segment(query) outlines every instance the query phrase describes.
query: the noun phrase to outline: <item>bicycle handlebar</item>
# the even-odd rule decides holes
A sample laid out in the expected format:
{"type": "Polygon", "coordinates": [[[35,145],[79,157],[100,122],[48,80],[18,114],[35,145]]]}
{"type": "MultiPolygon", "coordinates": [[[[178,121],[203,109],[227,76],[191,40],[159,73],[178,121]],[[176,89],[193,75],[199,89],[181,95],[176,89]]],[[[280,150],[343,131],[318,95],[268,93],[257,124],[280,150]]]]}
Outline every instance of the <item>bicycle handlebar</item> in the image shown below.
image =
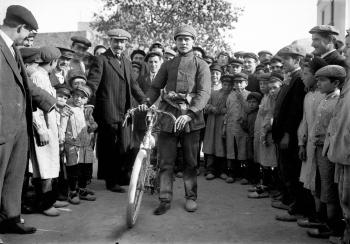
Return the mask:
{"type": "MultiPolygon", "coordinates": [[[[172,118],[172,119],[174,123],[174,132],[176,132],[176,125],[175,127],[176,118],[173,114],[162,110],[160,110],[156,108],[151,106],[146,110],[147,112],[149,111],[153,113],[159,113],[167,115],[172,118]]],[[[134,112],[140,109],[137,107],[136,107],[128,110],[125,116],[125,118],[123,122],[123,127],[125,126],[126,122],[130,116],[134,116],[134,112]]]]}

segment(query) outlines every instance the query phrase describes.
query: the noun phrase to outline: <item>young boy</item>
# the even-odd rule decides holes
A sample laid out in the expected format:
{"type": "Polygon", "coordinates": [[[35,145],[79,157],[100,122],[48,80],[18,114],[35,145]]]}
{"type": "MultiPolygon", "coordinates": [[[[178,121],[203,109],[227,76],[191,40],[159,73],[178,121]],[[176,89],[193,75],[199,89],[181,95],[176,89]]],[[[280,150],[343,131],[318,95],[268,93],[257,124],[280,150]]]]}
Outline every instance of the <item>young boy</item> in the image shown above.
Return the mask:
{"type": "Polygon", "coordinates": [[[226,182],[230,183],[234,182],[234,178],[237,178],[241,176],[240,174],[241,165],[247,158],[247,147],[246,149],[247,134],[241,126],[241,123],[245,118],[248,105],[246,99],[249,93],[246,89],[248,76],[243,73],[237,73],[233,78],[234,85],[234,89],[229,95],[227,99],[226,104],[227,111],[225,115],[224,123],[224,127],[226,136],[226,142],[227,164],[229,174],[226,180],[226,182]]]}
{"type": "Polygon", "coordinates": [[[212,91],[216,91],[221,89],[222,88],[221,79],[222,73],[223,71],[220,65],[216,64],[214,64],[210,66],[211,78],[211,87],[212,91]]]}
{"type": "Polygon", "coordinates": [[[342,236],[344,230],[344,226],[342,222],[342,215],[336,183],[334,182],[335,164],[328,159],[322,152],[327,133],[327,129],[339,98],[339,93],[338,85],[344,82],[346,75],[345,69],[343,67],[336,65],[327,65],[317,71],[315,75],[320,92],[325,95],[317,107],[315,119],[311,133],[311,140],[315,148],[316,176],[315,197],[317,200],[326,205],[327,213],[327,218],[326,222],[328,228],[322,228],[308,231],[308,234],[313,237],[322,237],[322,234],[330,235],[338,237],[342,236]]]}
{"type": "Polygon", "coordinates": [[[80,204],[80,199],[84,200],[93,201],[97,199],[91,192],[86,189],[86,187],[90,179],[90,169],[94,161],[93,146],[93,133],[97,130],[97,125],[92,116],[91,110],[91,106],[86,106],[88,100],[91,95],[91,91],[89,87],[85,85],[79,85],[73,90],[72,109],[73,115],[69,117],[64,117],[61,126],[62,130],[65,134],[64,150],[67,158],[67,162],[66,166],[68,179],[69,189],[68,199],[71,204],[80,204]]]}
{"type": "Polygon", "coordinates": [[[204,110],[205,114],[207,114],[207,119],[204,137],[203,147],[203,151],[207,156],[207,172],[206,179],[211,180],[215,178],[215,175],[219,175],[221,179],[226,180],[227,176],[226,171],[226,163],[224,160],[226,153],[225,146],[222,135],[222,129],[224,118],[226,111],[226,101],[228,96],[232,90],[233,86],[233,77],[230,75],[225,75],[221,77],[222,88],[217,91],[212,91],[210,99],[204,110]]]}

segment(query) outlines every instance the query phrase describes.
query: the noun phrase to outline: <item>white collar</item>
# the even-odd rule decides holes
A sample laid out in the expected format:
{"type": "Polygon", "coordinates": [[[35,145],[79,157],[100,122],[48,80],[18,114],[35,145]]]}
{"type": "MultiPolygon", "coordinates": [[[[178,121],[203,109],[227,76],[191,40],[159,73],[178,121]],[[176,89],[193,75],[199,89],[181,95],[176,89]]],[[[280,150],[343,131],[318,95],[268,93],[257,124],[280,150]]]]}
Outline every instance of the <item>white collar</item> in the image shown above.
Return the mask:
{"type": "Polygon", "coordinates": [[[0,29],[0,35],[3,39],[5,43],[8,47],[13,55],[14,56],[15,56],[14,51],[12,46],[14,42],[4,31],[0,29]]]}
{"type": "Polygon", "coordinates": [[[337,50],[335,49],[333,49],[325,53],[320,56],[321,58],[325,58],[327,56],[331,53],[337,50]]]}

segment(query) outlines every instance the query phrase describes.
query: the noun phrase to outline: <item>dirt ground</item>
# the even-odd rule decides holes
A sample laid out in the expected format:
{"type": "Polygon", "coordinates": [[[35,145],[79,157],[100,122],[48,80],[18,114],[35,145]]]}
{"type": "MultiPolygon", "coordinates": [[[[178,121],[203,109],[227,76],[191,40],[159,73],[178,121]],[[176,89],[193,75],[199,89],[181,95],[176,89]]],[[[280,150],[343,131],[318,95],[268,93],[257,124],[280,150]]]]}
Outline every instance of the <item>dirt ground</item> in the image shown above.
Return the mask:
{"type": "Polygon", "coordinates": [[[134,228],[128,230],[125,223],[126,201],[127,194],[113,193],[105,190],[103,182],[95,180],[90,187],[96,191],[98,199],[94,202],[83,201],[79,206],[71,206],[62,210],[60,217],[47,217],[40,214],[23,215],[26,223],[37,227],[38,231],[31,235],[17,235],[13,234],[1,235],[1,239],[6,243],[14,244],[79,243],[108,243],[112,244],[141,243],[274,243],[278,244],[285,243],[328,243],[327,240],[312,239],[307,236],[306,230],[299,227],[294,223],[284,223],[274,220],[275,215],[284,211],[270,208],[270,199],[250,199],[246,198],[248,186],[243,186],[238,183],[228,184],[219,179],[207,182],[202,175],[198,180],[198,211],[194,213],[189,213],[184,210],[184,193],[182,179],[176,179],[174,186],[174,199],[170,210],[165,215],[155,216],[151,213],[158,203],[157,195],[145,194],[137,224],[134,228]]]}

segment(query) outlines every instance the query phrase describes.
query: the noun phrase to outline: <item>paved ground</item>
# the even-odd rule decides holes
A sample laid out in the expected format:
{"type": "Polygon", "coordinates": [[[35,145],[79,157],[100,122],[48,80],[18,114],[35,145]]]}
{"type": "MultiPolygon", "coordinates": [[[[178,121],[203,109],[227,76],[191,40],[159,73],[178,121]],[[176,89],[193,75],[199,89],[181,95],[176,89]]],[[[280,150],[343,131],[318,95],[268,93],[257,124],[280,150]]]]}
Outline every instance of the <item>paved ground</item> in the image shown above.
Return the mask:
{"type": "Polygon", "coordinates": [[[274,243],[278,244],[285,243],[328,243],[327,240],[320,240],[308,238],[304,229],[297,227],[296,223],[282,223],[274,220],[274,215],[284,211],[271,208],[269,199],[247,199],[246,194],[247,186],[242,186],[237,183],[229,185],[218,179],[208,182],[200,175],[199,182],[199,196],[198,200],[199,208],[196,213],[188,213],[184,211],[183,186],[182,179],[176,179],[174,186],[174,199],[172,207],[166,215],[160,216],[152,216],[152,210],[158,205],[157,196],[145,194],[141,212],[136,226],[129,231],[125,226],[125,214],[126,194],[119,194],[106,191],[102,182],[94,181],[91,187],[97,191],[98,200],[94,202],[84,202],[77,206],[69,206],[69,211],[62,211],[61,216],[52,218],[43,216],[39,214],[29,215],[24,215],[26,223],[38,227],[39,231],[32,235],[2,235],[1,237],[5,243],[22,244],[73,243],[195,243],[274,243]]]}

